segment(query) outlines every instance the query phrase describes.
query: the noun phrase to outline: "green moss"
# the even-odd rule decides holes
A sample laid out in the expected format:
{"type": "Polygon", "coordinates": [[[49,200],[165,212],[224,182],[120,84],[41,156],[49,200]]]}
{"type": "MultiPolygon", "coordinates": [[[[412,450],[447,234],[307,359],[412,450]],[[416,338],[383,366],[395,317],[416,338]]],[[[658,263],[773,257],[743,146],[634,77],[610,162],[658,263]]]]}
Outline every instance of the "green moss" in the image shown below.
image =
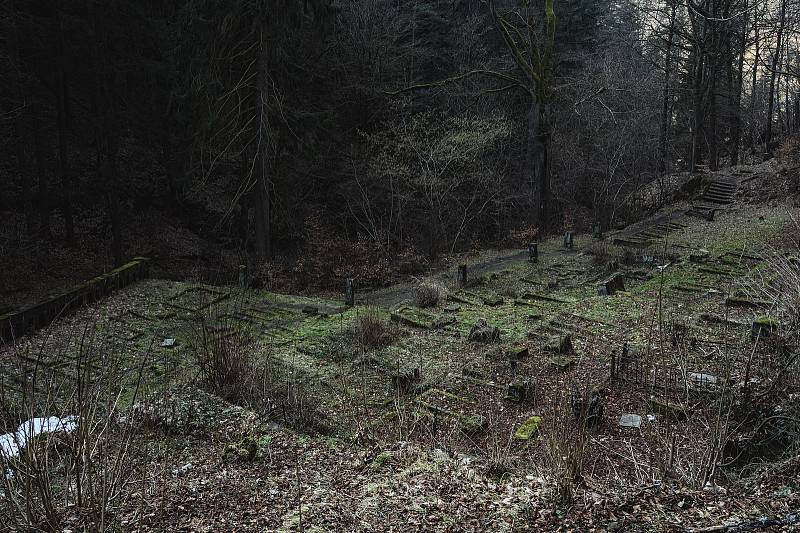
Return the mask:
{"type": "Polygon", "coordinates": [[[431,329],[436,321],[436,317],[429,313],[413,307],[406,306],[400,308],[391,314],[391,319],[396,322],[413,327],[424,329],[431,329]]]}
{"type": "Polygon", "coordinates": [[[392,456],[390,452],[386,451],[381,451],[375,458],[372,462],[370,466],[371,470],[380,470],[391,460],[392,456]]]}
{"type": "Polygon", "coordinates": [[[537,435],[542,418],[539,416],[533,416],[529,418],[514,432],[514,439],[526,441],[537,435]]]}
{"type": "Polygon", "coordinates": [[[753,325],[760,327],[774,329],[778,329],[779,323],[775,318],[767,316],[760,316],[754,320],[753,325]]]}

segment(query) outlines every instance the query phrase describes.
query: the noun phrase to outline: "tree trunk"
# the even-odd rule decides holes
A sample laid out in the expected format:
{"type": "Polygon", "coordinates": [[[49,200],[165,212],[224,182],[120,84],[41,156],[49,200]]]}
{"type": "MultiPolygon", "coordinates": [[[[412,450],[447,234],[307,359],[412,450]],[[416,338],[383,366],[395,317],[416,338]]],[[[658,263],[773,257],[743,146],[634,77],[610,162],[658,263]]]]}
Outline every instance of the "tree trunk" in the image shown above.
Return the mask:
{"type": "Polygon", "coordinates": [[[670,21],[666,52],[665,53],[665,67],[664,88],[663,92],[659,160],[659,171],[663,174],[666,170],[667,149],[669,137],[669,133],[672,124],[671,109],[671,85],[673,45],[674,45],[677,4],[675,1],[670,1],[670,21]]]}
{"type": "Polygon", "coordinates": [[[97,176],[102,185],[106,201],[106,211],[111,232],[111,249],[113,260],[117,266],[125,261],[123,241],[121,207],[117,174],[118,143],[114,133],[116,113],[114,95],[114,78],[106,71],[108,60],[102,53],[108,48],[108,37],[100,20],[97,0],[87,0],[87,6],[95,36],[92,54],[95,90],[93,96],[92,109],[96,111],[95,124],[95,141],[97,148],[97,176]]]}
{"type": "Polygon", "coordinates": [[[539,102],[536,97],[532,97],[532,101],[528,113],[527,121],[525,166],[524,175],[528,177],[528,186],[531,209],[528,219],[530,224],[537,224],[541,228],[545,228],[549,225],[550,206],[552,194],[549,173],[549,130],[545,105],[539,102]]]}
{"type": "Polygon", "coordinates": [[[770,83],[768,99],[767,118],[765,141],[765,158],[768,159],[772,157],[772,152],[773,118],[775,102],[775,88],[779,64],[782,48],[782,41],[786,16],[787,0],[781,1],[781,11],[779,24],[776,37],[777,41],[771,64],[770,83]]]}
{"type": "Polygon", "coordinates": [[[739,155],[741,148],[742,110],[741,102],[743,83],[744,61],[747,45],[747,39],[749,19],[749,2],[746,1],[744,5],[745,12],[743,26],[741,34],[741,45],[739,49],[738,61],[735,85],[732,96],[731,109],[733,113],[733,121],[731,139],[731,165],[735,166],[739,164],[739,155]]]}
{"type": "Polygon", "coordinates": [[[36,163],[38,178],[38,189],[37,193],[40,216],[39,233],[42,238],[50,238],[52,235],[50,223],[50,214],[49,177],[47,173],[44,158],[44,151],[39,110],[36,110],[32,113],[31,122],[34,140],[34,154],[36,163]]]}
{"type": "Polygon", "coordinates": [[[68,113],[68,92],[65,73],[65,60],[64,52],[66,45],[64,38],[63,20],[59,7],[58,18],[58,49],[56,53],[58,64],[57,73],[56,101],[57,115],[58,150],[58,169],[61,181],[61,201],[65,227],[65,237],[68,246],[74,246],[75,242],[74,229],[74,222],[72,208],[72,195],[75,185],[71,179],[68,161],[67,133],[68,113]]]}
{"type": "Polygon", "coordinates": [[[267,83],[267,55],[265,30],[263,20],[259,47],[257,65],[257,80],[256,107],[257,119],[255,123],[257,129],[255,137],[255,153],[256,163],[254,169],[256,174],[254,198],[255,206],[256,252],[258,260],[262,263],[268,261],[271,257],[270,197],[268,170],[268,134],[267,83]]]}
{"type": "Polygon", "coordinates": [[[703,83],[704,69],[704,60],[702,51],[700,46],[696,46],[696,53],[693,86],[693,104],[692,135],[690,161],[690,172],[697,172],[702,159],[702,139],[704,115],[703,83]]]}
{"type": "Polygon", "coordinates": [[[29,238],[33,236],[35,223],[34,218],[30,178],[27,174],[27,162],[25,144],[26,137],[25,130],[26,117],[29,113],[27,109],[26,94],[21,60],[19,54],[19,37],[16,10],[14,0],[10,0],[9,5],[10,12],[11,30],[9,37],[8,46],[12,66],[16,71],[16,91],[17,103],[20,107],[20,111],[16,114],[14,122],[14,131],[16,143],[16,155],[18,175],[20,181],[22,194],[22,203],[25,225],[25,235],[29,238]]]}
{"type": "Polygon", "coordinates": [[[758,74],[758,65],[760,61],[760,34],[758,13],[757,9],[754,13],[754,19],[753,24],[755,31],[755,46],[753,67],[752,76],[751,99],[750,107],[751,117],[750,148],[751,154],[755,154],[757,137],[753,129],[757,123],[756,118],[756,98],[758,74]]]}

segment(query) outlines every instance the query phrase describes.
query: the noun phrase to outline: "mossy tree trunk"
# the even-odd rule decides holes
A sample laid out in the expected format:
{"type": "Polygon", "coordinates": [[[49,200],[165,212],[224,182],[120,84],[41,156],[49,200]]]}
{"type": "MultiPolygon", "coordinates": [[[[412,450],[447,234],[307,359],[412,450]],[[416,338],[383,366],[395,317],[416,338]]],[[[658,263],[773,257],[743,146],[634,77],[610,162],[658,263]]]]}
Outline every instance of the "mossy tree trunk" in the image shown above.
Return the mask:
{"type": "Polygon", "coordinates": [[[530,95],[530,105],[528,110],[525,147],[525,158],[523,171],[527,184],[531,210],[529,221],[543,227],[548,225],[552,200],[549,150],[550,152],[551,129],[549,108],[552,90],[554,41],[556,25],[556,19],[553,0],[544,0],[544,24],[541,31],[537,30],[537,18],[530,3],[524,10],[524,28],[518,28],[497,12],[494,1],[490,2],[490,10],[507,48],[518,68],[524,73],[524,78],[518,82],[530,95]]]}

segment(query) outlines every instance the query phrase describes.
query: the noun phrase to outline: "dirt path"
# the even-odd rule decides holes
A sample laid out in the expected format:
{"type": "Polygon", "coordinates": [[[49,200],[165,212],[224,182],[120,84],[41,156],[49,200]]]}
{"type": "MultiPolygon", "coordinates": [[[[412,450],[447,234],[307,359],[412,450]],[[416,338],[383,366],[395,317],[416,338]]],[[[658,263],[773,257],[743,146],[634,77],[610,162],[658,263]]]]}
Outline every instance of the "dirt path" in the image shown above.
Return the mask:
{"type": "MultiPolygon", "coordinates": [[[[385,307],[392,307],[412,299],[414,295],[414,285],[409,282],[383,289],[369,292],[359,299],[359,303],[385,307]]],[[[488,272],[498,271],[508,266],[521,262],[528,261],[529,257],[528,250],[495,257],[476,263],[468,263],[468,272],[470,277],[478,277],[488,272]]],[[[457,276],[457,267],[451,267],[434,274],[426,279],[443,284],[453,283],[457,276]]],[[[542,251],[540,247],[539,257],[575,255],[579,248],[570,250],[562,249],[554,249],[542,251]]]]}

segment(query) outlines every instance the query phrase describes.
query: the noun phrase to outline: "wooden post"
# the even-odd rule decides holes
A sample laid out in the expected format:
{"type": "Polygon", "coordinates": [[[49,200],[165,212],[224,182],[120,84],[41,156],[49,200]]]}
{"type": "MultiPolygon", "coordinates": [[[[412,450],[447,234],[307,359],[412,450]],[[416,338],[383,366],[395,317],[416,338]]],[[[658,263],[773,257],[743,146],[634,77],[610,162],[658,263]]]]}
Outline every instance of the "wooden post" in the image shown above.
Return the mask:
{"type": "Polygon", "coordinates": [[[463,288],[467,286],[467,265],[462,264],[458,266],[458,280],[459,286],[463,288]]]}
{"type": "Polygon", "coordinates": [[[538,243],[533,243],[528,246],[529,253],[529,258],[530,262],[535,263],[539,262],[538,261],[538,243]]]}
{"type": "Polygon", "coordinates": [[[354,279],[346,279],[345,298],[345,302],[347,306],[351,307],[355,305],[355,284],[354,279]]]}
{"type": "Polygon", "coordinates": [[[573,247],[573,233],[571,232],[566,232],[564,238],[564,247],[567,249],[572,249],[573,247]]]}

